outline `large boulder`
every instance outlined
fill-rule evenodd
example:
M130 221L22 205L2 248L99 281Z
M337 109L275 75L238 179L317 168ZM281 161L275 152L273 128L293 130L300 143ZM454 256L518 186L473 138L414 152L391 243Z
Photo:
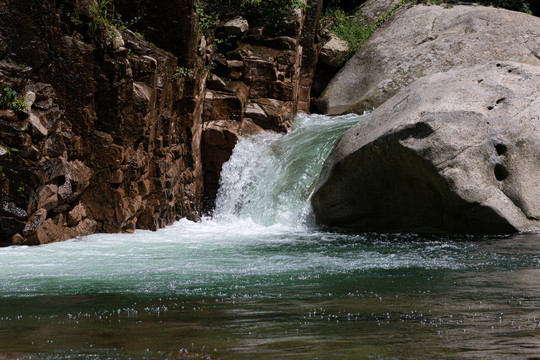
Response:
M510 62L492 62L470 68L461 68L424 77L400 92L364 118L340 138L323 168L312 197L312 201L317 223L340 226L350 226L363 231L414 231L466 233L507 233L519 231L540 231L540 67Z
M363 113L380 105L404 87L423 76L450 69L457 66L470 66L482 64L488 61L513 61L535 65L540 65L540 18L523 13L475 5L456 5L451 8L418 5L410 8L403 6L379 28L361 50L354 55L334 78L316 103L320 111L329 114L339 114L349 112ZM385 1L369 1L367 5Z

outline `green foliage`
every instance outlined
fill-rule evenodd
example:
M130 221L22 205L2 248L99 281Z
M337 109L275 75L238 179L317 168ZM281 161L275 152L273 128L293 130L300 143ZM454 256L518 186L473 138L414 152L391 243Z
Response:
M15 90L13 90L10 83L4 83L1 88L0 93L0 108L3 109L9 109L13 103L17 98L17 94Z
M530 9L530 0L470 0L470 2L475 3L486 6L490 6L523 12L530 14L532 13ZM459 0L412 0L413 4L440 5L450 5L455 4L459 2Z
M241 11L249 18L258 23L259 26L267 26L279 32L279 29L291 23L289 18L292 11L307 7L304 3L298 0L242 0Z
M197 7L205 10L196 10L199 15L204 29L212 28L220 21L239 15L246 17L252 25L259 26L265 26L273 29L279 32L285 26L290 23L290 16L293 10L307 7L301 0L199 0Z
M380 17L372 24L367 23L364 19L360 9L353 14L348 14L340 8L328 8L323 15L321 20L321 24L331 22L330 31L346 41L349 47L349 52L345 58L341 61L345 61L350 57L367 42L375 30L383 24L400 6L404 4L408 0L400 0L392 9Z
M16 111L21 111L25 110L30 106L23 100L18 98L16 91L12 89L12 84L7 82L2 85L0 92L0 109L12 109Z
M193 76L193 74L192 69L191 69L184 67L179 66L175 71L174 76L177 77L186 78L184 77L189 77Z
M215 27L219 22L219 15L212 11L207 12L201 2L197 2L195 5L195 11L199 18L199 33L202 34L206 33L209 30Z
M135 18L127 23L123 21L120 13L116 12L113 0L98 0L93 2L90 10L91 16L91 20L89 26L90 32L97 33L100 29L104 29L106 33L108 42L112 43L117 35L118 31L126 29L137 22L141 18ZM142 37L142 35L136 34Z
M353 15L350 15L338 8L329 8L323 15L321 23L323 24L326 22L331 21L330 31L332 32L342 39L346 41L349 47L349 54L348 58L358 50L370 37L373 31L370 25L362 19L360 10Z

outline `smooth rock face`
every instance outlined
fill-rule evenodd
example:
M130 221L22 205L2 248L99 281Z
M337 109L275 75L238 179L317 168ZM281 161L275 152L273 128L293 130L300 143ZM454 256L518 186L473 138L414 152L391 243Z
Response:
M312 199L317 223L353 227L359 230L398 231L405 230L442 231L462 233L508 233L518 231L540 231L540 96L540 67L509 62L492 62L470 68L461 68L428 76L415 82L383 104L342 136L325 164Z
M359 114L377 107L394 95L404 87L423 76L450 69L457 66L472 66L491 61L513 61L535 65L540 65L540 18L534 16L507 10L473 5L456 5L451 8L418 5L411 8L403 6L378 29L360 51L351 58L340 72L333 79L319 99L317 106L322 113L331 114L354 112Z

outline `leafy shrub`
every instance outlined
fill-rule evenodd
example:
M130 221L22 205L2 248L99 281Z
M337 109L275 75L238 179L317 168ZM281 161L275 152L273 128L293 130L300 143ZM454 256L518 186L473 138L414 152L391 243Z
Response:
M212 19L217 22L234 16L241 15L247 18L251 24L258 26L264 26L279 31L290 22L290 13L295 9L307 7L304 3L299 0L199 0L197 7L203 11L197 10L204 27L212 27L217 25L208 20Z
M334 33L342 39L346 41L349 47L349 54L342 60L345 61L349 58L368 41L373 32L379 27L403 4L408 0L400 0L391 10L384 14L372 24L367 23L364 19L360 9L353 14L348 14L340 8L328 8L323 15L321 23L331 22L330 31Z
M0 93L0 108L3 109L9 109L13 103L17 98L17 94L15 90L13 90L10 83L4 83L1 88Z
M124 22L120 13L116 12L113 0L98 0L93 2L90 10L91 16L91 20L89 26L89 28L92 33L96 33L100 31L100 29L104 29L109 43L113 42L119 30L124 30L137 22L141 18L135 18L128 22Z
M25 101L17 97L17 92L12 89L12 84L7 82L2 85L0 92L0 109L12 109L16 111L21 111L26 110L29 106Z

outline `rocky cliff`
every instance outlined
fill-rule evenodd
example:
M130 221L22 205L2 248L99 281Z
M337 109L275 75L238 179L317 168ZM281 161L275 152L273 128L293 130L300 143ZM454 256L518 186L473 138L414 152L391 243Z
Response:
M228 157L239 135L265 129L286 131L291 116L302 102L308 108L309 92L301 91L301 74L308 78L314 62L302 61L305 48L316 49L314 30L318 11L304 11L296 13L296 22L290 33L275 38L261 28L221 26L229 43L228 48L219 48L213 39L224 34L201 34L193 0L162 1L158 5L151 0L115 1L115 11L136 20L136 33L126 29L101 7L103 1L83 0L41 0L15 1L1 0L0 6L0 81L7 91L15 91L25 107L6 106L0 113L0 244L41 244L99 232L130 232L136 229L157 229L183 217L195 219L199 216L205 191L210 202L215 195L221 166Z

